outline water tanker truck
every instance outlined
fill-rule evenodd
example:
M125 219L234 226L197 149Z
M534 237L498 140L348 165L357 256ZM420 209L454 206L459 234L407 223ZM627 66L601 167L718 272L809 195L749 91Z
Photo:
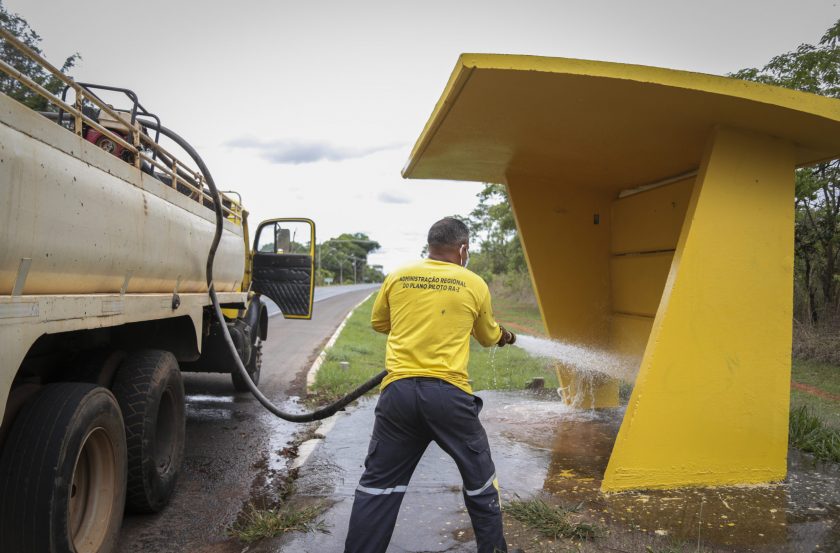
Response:
M172 494L183 457L185 417L182 371L232 372L232 385L241 392L259 381L262 341L267 339L268 315L262 296L271 297L287 318L310 319L312 311L314 224L306 219L275 219L258 224L252 243L247 214L236 194L219 195L200 162L177 135L168 129L127 89L76 83L0 28L1 40L63 82L64 90L55 96L4 60L0 60L6 90L23 90L48 100L48 111L35 111L6 94L0 94L0 454L0 552L103 553L114 549L124 509L142 513L162 510ZM103 97L121 96L127 105L116 108ZM231 367L243 365L253 383ZM239 363L233 363L229 343L234 344ZM223 324L214 309L224 310Z

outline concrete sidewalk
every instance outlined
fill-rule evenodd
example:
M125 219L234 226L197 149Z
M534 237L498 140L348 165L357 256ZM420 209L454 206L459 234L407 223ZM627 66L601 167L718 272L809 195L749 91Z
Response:
M296 494L324 499L332 505L323 516L329 532L290 536L278 550L286 552L342 553L355 489L360 478L373 424L376 398L366 398L350 412L339 413L326 438L301 469ZM571 411L556 400L537 399L525 392L480 392L485 404L480 417L487 430L504 500L516 496L527 499L543 488L551 458L550 446L560 417L568 420ZM417 468L403 502L389 552L450 552L455 553L475 551L472 528L463 504L460 476L453 461L432 442Z

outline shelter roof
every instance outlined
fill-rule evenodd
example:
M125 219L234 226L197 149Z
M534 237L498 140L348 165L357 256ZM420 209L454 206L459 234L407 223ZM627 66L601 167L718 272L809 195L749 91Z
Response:
M505 183L509 174L522 174L571 184L620 190L687 173L698 168L710 132L717 124L775 136L795 142L798 166L840 157L840 101L794 90L718 76L643 66L571 59L516 55L462 54L402 173L405 178L442 179Z

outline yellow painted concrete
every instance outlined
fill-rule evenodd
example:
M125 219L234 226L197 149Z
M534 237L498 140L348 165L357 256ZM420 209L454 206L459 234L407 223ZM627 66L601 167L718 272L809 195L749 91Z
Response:
M610 350L618 355L641 358L644 352L653 323L653 317L615 313L612 317L610 323Z
M734 484L780 480L786 475L787 427L789 393L793 266L793 189L794 147L789 141L728 129L718 129L712 136L693 194L659 311L655 319L636 384L602 484L603 491L642 488Z
M628 253L655 252L675 249L691 194L694 177L618 199L612 203L613 227L611 245L611 250L614 255Z
M445 90L403 170L404 177L506 183L545 325L552 338L638 358L634 391L603 482L604 490L766 482L784 478L790 368L794 167L840 156L840 100L720 77L655 68L556 58L473 54L461 56ZM561 365L557 375L569 391L583 391L604 407L618 402L617 381L601 378L590 381Z
M610 273L612 300L613 313L630 314L652 317L656 314L666 279L671 266L673 254L669 252L659 252L647 254L629 254L611 257Z
M618 354L641 358L661 299L695 180L693 176L617 199L612 202L611 255L610 274L612 315L609 340L610 349Z
M720 124L786 138L795 144L796 165L804 165L833 157L840 149L840 101L777 87L711 75L633 65L570 59L514 55L462 54L441 97L414 147L402 174L408 178L444 179L504 183L510 173L553 179L575 187L601 187L616 191L643 185L697 169L711 128Z
M511 175L510 198L521 236L545 236L543 240L524 240L523 245L531 274L545 277L532 282L549 336L581 345L602 349L609 345L610 296L610 209L612 194L602 190L588 190L561 186L554 182ZM589 399L586 404L595 407L616 407L619 400L617 383L603 379L578 381L578 374L558 367L558 378L567 391L564 397L570 402L572 396L580 392Z
M557 364L556 369L561 399L566 405L583 409L596 409L616 407L619 393L619 381L594 374L583 375L573 369Z
M608 332L610 313L609 251L610 237L609 213L612 195L606 191L564 187L560 183L510 176L509 195L521 236L542 236L542 240L525 240L523 245L528 264L534 277L535 290L546 328L550 336L593 347L605 347L608 343ZM600 216L599 224L593 224L596 213Z

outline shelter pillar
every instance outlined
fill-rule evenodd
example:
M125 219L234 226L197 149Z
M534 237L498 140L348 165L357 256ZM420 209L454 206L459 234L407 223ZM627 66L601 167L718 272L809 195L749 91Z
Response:
M628 407L601 487L605 491L646 488L667 488L691 485L724 485L776 481L785 478L788 429L792 304L795 146L790 142L765 135L727 128L715 128L708 140L667 280Z
M610 299L610 212L614 193L608 190L589 189L531 176L511 174L507 176L509 196L530 270L534 288L546 328L550 336L578 346L605 349L609 342L611 312ZM583 374L571 366L560 363L556 368L565 402L583 407L618 407L618 383L615 379Z

